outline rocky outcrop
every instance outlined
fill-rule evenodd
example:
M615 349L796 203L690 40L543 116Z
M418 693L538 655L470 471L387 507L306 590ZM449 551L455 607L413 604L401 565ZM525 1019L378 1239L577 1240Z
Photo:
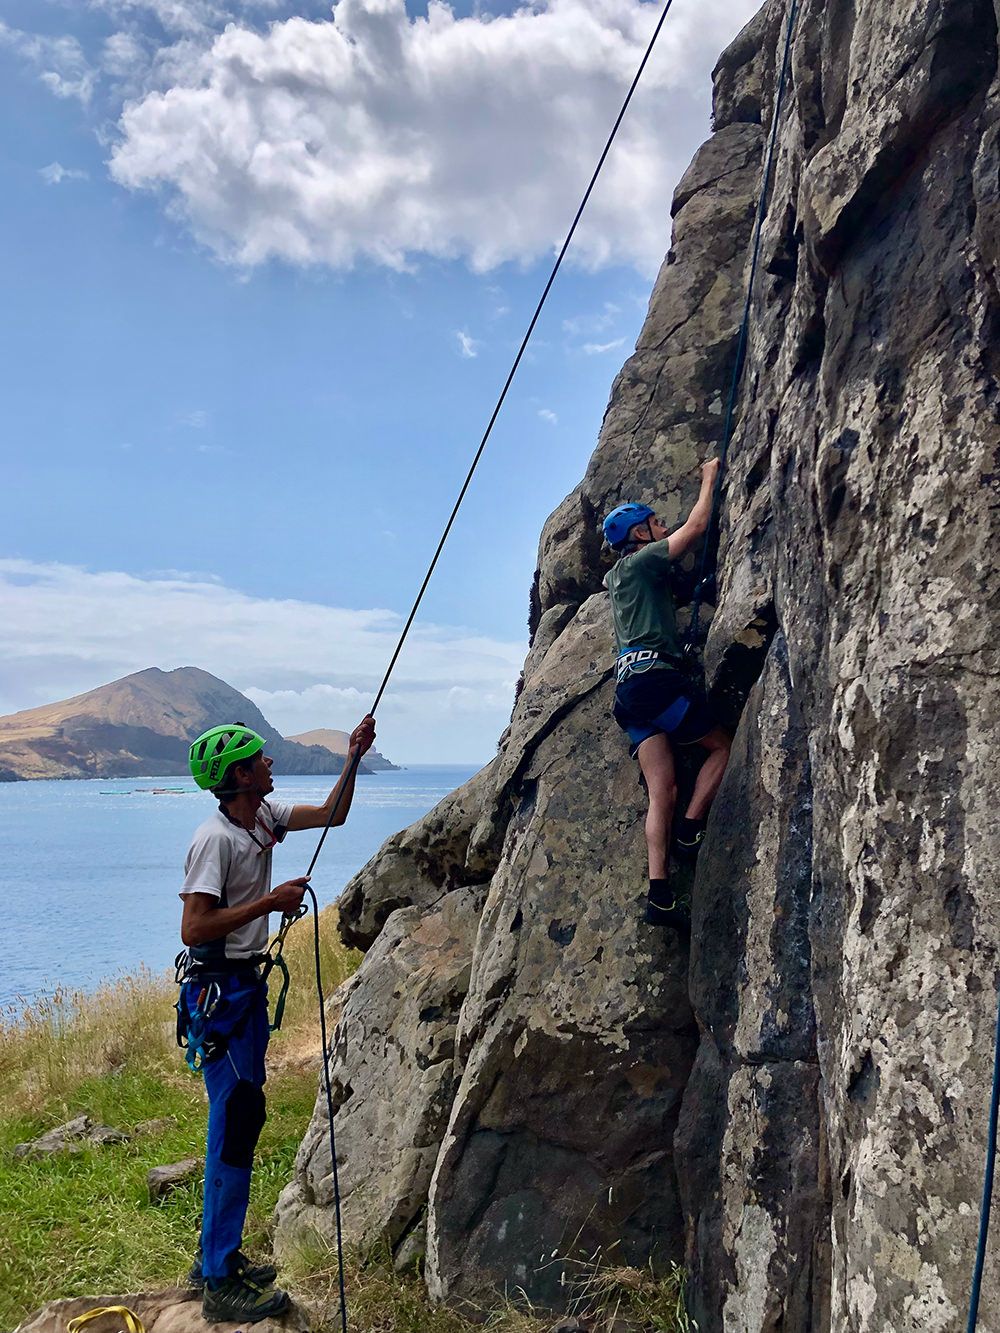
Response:
M458 1081L454 1049L458 1016L468 989L471 962L484 890L462 889L446 894L433 908L407 907L394 910L367 957L365 966L342 988L330 1053L330 1077L336 1116L337 1155L344 1223L355 1243L365 1246L385 1237L395 1249L423 1222L430 1181ZM277 1210L278 1255L289 1252L304 1227L331 1235L333 1180L325 1089L321 1086L313 1122L299 1152L295 1179L283 1192Z
M950 1333L963 1325L982 1165L997 979L1000 806L996 782L998 568L1000 106L996 7L988 0L800 2L719 546L719 593L704 654L709 679L737 736L697 872L691 954L641 924L643 794L607 714L612 686L598 519L607 505L638 495L679 519L693 497L697 462L719 441L764 141L770 130L787 0L771 0L720 61L715 76L715 132L677 187L673 238L635 354L618 377L588 473L544 527L532 600L533 642L511 725L495 762L453 805L393 841L351 888L368 954L361 969L382 1032L413 1003L385 952L401 930L412 940L452 896L483 906L476 936L464 934L468 989L450 1027L446 1107L405 1112L435 1140L426 1203L428 1287L441 1299L477 1299L498 1288L553 1306L567 1305L583 1260L658 1264L684 1256L701 1333ZM367 1055L362 1042L338 1046L339 1079L360 1078ZM416 1060L405 1055L380 1096L410 1098ZM996 1284L984 1291L980 1327L1000 1326ZM412 1218L427 1174L424 1158L406 1194ZM377 1190L397 1172L392 1154L372 1168ZM300 1156L298 1190L306 1187L316 1148Z

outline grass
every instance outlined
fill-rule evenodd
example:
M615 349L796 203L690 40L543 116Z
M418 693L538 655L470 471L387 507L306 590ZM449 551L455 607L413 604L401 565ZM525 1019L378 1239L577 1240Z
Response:
M346 1257L346 1293L351 1326L367 1333L482 1333L483 1328L494 1333L543 1333L561 1319L536 1309L523 1297L506 1299L499 1295L491 1310L429 1306L422 1280L415 1272L396 1274L388 1253L381 1247L364 1256L349 1252ZM684 1271L674 1264L665 1277L657 1277L649 1270L601 1265L589 1268L581 1266L568 1316L593 1333L696 1333L697 1327L685 1313L683 1294ZM336 1255L333 1248L318 1238L299 1252L292 1269L295 1290L313 1314L317 1328L340 1330Z
M145 1177L152 1166L203 1155L207 1105L202 1082L188 1072L174 1041L173 981L143 972L111 982L93 994L60 993L21 1014L0 1013L0 1214L0 1330L13 1328L50 1299L82 1295L119 1295L181 1282L190 1264L200 1219L201 1182L177 1189L159 1206L149 1203ZM272 1213L313 1111L320 1057L311 923L308 918L292 928L284 951L292 979L282 1031L274 1037L269 1058L268 1117L256 1154L245 1246L255 1256L269 1252ZM519 1303L501 1301L471 1321L453 1309L431 1307L418 1274L395 1274L389 1254L348 1255L348 1295L352 1329L381 1333L473 1333L485 1325L501 1333L539 1333L553 1323ZM663 1281L632 1269L605 1269L582 1277L573 1312L595 1333L687 1333L679 1270ZM36 1159L13 1159L13 1148L80 1114L130 1133L143 1122L170 1116L173 1122L125 1143ZM319 1240L297 1263L295 1287L308 1301L319 1333L338 1329L335 1257ZM322 974L327 997L356 969L361 956L339 944L332 909L320 914Z
M179 1188L161 1205L149 1204L145 1176L151 1167L203 1154L207 1105L202 1082L188 1072L174 1039L174 984L143 971L108 984L91 995L61 992L18 1015L0 1014L0 1211L4 1241L0 1251L0 1329L12 1328L49 1299L92 1293L123 1293L180 1281L189 1267L200 1220L201 1184ZM270 1221L278 1194L288 1179L315 1102L319 1046L311 923L307 918L291 930L284 952L292 978L282 1031L273 1038L267 1119L256 1157L246 1241L251 1252L270 1249ZM12 1158L14 1147L79 1114L130 1133L144 1121L170 1116L176 1123L125 1144L34 1160ZM332 913L321 919L322 976L327 996L356 969L361 956L340 946Z

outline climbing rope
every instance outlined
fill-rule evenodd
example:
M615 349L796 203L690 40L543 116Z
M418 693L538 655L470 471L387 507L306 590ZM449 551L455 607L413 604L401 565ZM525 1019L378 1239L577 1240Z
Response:
M666 0L660 16L548 278L517 352L416 597L395 647L369 713L374 717L460 508L466 495L547 299L666 19L674 0ZM329 1128L336 1235L341 1332L348 1331L343 1252L342 1221L334 1121L335 1116L331 1087L322 983L317 899L312 888L307 886L313 907L315 969L320 1012L324 1081ZM329 814L306 873L307 877L311 875L350 782L357 770L361 756L355 751L345 772L339 794ZM288 927L283 924L281 940Z
M67 1326L67 1333L79 1333L80 1329L93 1320L105 1315L118 1316L124 1324L128 1333L146 1333L143 1323L137 1314L128 1307L120 1305L104 1307L97 1307L68 1321Z
M791 0L786 29L783 56L772 120L771 130L756 217L752 257L729 394L722 441L719 452L720 467L715 481L709 525L705 536L698 579L691 605L691 616L685 646L687 654L693 653L696 645L701 606L710 579L707 573L709 556L718 525L722 488L726 471L728 454L735 426L735 413L747 352L752 300L761 249L762 232L768 209L768 200L781 113L790 65L791 50L798 10L798 0Z
M990 1221L997 1147L998 1121L1000 1114L1000 1001L998 1008L995 1034L993 1079L988 1129L987 1145L977 1250L974 1268L967 1328L967 1333L976 1333L981 1287Z

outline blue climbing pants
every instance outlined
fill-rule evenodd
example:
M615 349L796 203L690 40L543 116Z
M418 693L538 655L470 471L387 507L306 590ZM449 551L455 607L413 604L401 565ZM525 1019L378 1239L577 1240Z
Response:
M269 1036L267 985L240 975L220 978L220 998L209 1024L209 1036L226 1044L225 1052L205 1065L203 1071L209 1106L201 1241L202 1269L206 1282L213 1284L230 1275L232 1259L241 1247L248 1202L254 1150L265 1121L265 1057ZM195 1004L202 984L189 981L189 1003Z

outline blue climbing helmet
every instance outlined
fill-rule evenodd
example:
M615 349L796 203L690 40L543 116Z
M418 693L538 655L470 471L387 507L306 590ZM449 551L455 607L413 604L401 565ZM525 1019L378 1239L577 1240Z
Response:
M617 549L625 542L632 527L654 516L656 512L647 505L635 503L623 503L608 513L603 522L603 530L606 541L612 549Z

